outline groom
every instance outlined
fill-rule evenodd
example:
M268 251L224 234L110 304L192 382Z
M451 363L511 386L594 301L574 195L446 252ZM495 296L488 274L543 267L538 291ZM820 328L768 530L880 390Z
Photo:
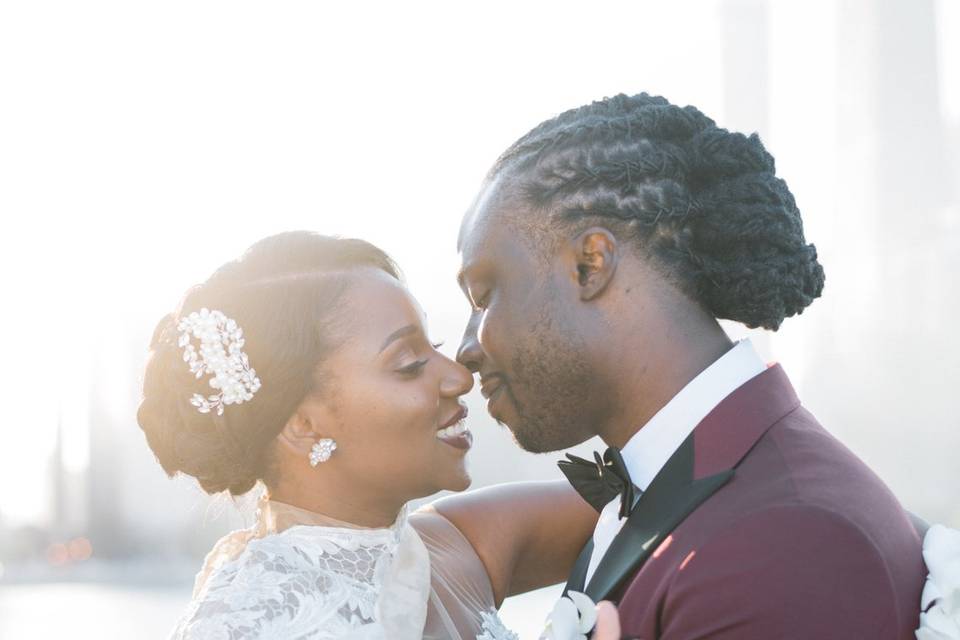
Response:
M562 114L537 126L500 156L460 229L461 283L473 310L457 357L477 374L491 415L511 429L519 445L532 452L558 451L599 435L610 448L597 464L577 459L561 465L578 490L602 515L570 576L567 589L618 602L624 637L676 639L698 638L913 639L924 572L919 535L888 488L803 408L781 366L766 366L748 340L732 344L716 320L722 318L774 330L820 295L825 278L814 247L805 242L799 211L785 183L775 175L774 161L757 137L728 132L695 109L643 94L610 98Z

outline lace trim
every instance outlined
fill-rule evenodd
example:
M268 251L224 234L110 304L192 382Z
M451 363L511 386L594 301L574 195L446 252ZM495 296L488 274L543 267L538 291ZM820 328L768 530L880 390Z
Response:
M213 550L219 565L201 573L195 591L197 596L172 637L177 639L210 638L236 640L251 638L341 638L353 631L376 622L378 597L397 548L399 529L354 530L317 526L294 526L280 533L253 540L251 530L236 532L224 538ZM223 558L245 543L245 547L235 559Z
M503 623L495 609L491 609L480 613L482 623L479 635L476 640L520 640L518 635L506 627Z

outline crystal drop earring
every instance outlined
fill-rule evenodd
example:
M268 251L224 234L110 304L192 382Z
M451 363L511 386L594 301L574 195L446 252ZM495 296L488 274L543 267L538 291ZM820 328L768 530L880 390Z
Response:
M337 444L333 439L327 438L323 438L318 441L312 446L309 458L311 466L316 467L322 462L326 462L337 448Z

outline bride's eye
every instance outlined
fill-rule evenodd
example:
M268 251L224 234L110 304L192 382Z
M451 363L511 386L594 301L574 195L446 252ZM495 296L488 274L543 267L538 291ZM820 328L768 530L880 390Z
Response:
M420 373L425 365L429 362L426 358L412 363L396 370L397 373L406 376L413 377Z

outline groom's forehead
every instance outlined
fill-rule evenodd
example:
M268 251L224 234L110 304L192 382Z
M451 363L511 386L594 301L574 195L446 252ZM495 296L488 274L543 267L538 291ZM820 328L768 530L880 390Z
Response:
M517 235L521 233L510 220L510 213L499 210L484 209L471 212L465 219L461 229L459 248L463 270L468 270L473 266L491 263L513 262L526 248Z
M502 285L507 281L521 281L535 274L541 266L529 244L530 239L523 236L523 232L517 229L514 224L494 217L485 217L472 227L473 232L465 235L461 250L461 266L457 277L458 283L462 289L471 288L478 283L498 282Z
M467 212L461 224L458 242L458 251L463 258L472 257L490 250L490 245L496 240L490 236L495 232L494 222L488 212L484 209L475 208Z
M461 222L458 238L457 248L459 253L473 252L477 243L481 240L481 237L489 226L489 210L493 201L499 198L499 181L495 180L484 185L471 206L465 213Z
M525 235L529 232L521 222L521 218L525 217L522 204L507 182L501 177L487 184L478 196L472 207L466 212L461 223L458 240L458 251L464 260L476 257L483 257L500 252L508 245L513 245L519 240L525 240Z

